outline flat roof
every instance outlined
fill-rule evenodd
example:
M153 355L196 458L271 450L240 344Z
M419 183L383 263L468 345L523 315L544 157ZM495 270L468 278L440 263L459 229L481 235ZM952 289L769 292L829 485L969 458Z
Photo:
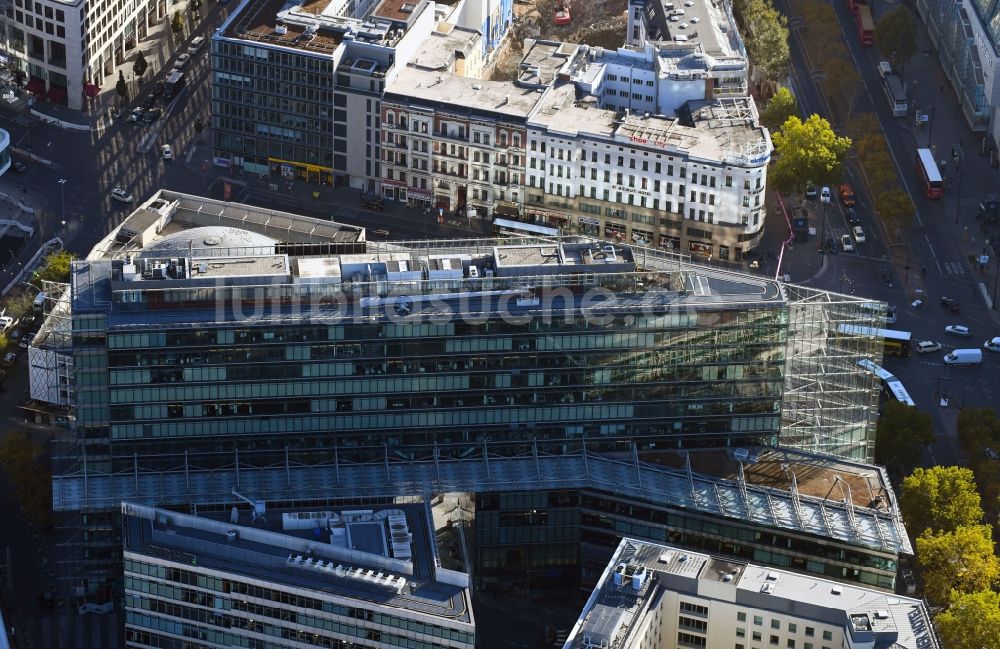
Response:
M787 482L772 486L747 482L744 488L735 480L693 471L680 470L632 458L577 451L557 456L538 451L522 457L487 455L462 459L427 458L403 462L387 459L365 464L337 461L311 466L300 465L263 468L256 472L261 488L275 499L386 497L408 495L417 483L434 492L481 492L562 489L596 489L666 507L677 507L712 516L829 539L845 544L888 554L913 554L893 493L886 488L887 506L847 506L835 492L819 496L792 493ZM168 504L230 502L230 490L238 483L235 469L204 470L193 466L178 470L187 480L165 481L161 472L125 471L116 475L89 473L55 475L53 481L53 507L57 511L117 506L122 501ZM814 470L829 464L832 458L782 449L786 458Z
M125 516L125 551L192 564L183 558L192 556L200 567L365 601L372 605L405 610L470 625L473 621L469 589L438 580L433 545L436 540L424 505L411 503L348 509L332 507L289 510L267 509L264 517L253 520L244 502L230 498L239 519L234 523L230 514L205 514L195 516L129 503L121 505ZM387 540L394 531L402 546L395 557Z
M647 26L647 37L649 41L697 47L702 51L713 56L730 56L741 53L742 43L737 27L730 18L731 14L726 9L729 3L717 3L710 0L646 0L644 7L644 15Z
M245 2L239 5L235 13L228 20L224 35L229 38L258 42L262 44L286 47L321 54L332 55L343 39L344 31L326 28L307 33L306 25L280 20L278 14L291 5L298 4L303 13L319 17L330 4L332 0L306 0L300 3L287 0L260 0L253 2Z
M636 646L638 639L630 636L646 615L655 614L662 603L661 594L670 592L693 597L702 605L717 601L840 627L858 643L875 642L874 646L902 649L936 649L941 646L932 626L929 612L921 600L890 594L856 584L842 583L780 569L726 560L676 547L629 538L621 541L583 610L564 646L573 649L587 649L598 646L614 649ZM702 582L713 582L724 588L703 588Z
M509 82L484 80L460 76L453 74L407 67L404 73L399 74L387 87L384 96L384 101L402 100L408 103L418 103L422 101L442 106L442 110L453 111L465 110L505 117L524 119L536 105L542 94L535 89L519 87Z
M522 59L519 65L518 80L525 83L536 84L548 84L555 80L556 74L567 62L571 60L580 46L574 43L546 40L525 39L524 52Z
M415 67L429 70L453 72L453 68L457 58L456 53L466 54L472 52L483 37L477 31L445 22L437 24L428 37L421 43L419 48L410 61L409 65Z

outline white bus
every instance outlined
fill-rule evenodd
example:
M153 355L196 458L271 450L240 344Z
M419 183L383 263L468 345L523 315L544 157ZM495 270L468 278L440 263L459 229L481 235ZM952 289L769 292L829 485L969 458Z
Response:
M879 378L882 386L882 391L886 398L891 398L908 406L916 406L914 402L899 379L886 370L867 359L861 359L856 363L862 368Z
M838 333L842 335L874 338L882 340L884 354L888 356L908 357L911 353L911 332L846 324L839 324Z
M883 89L887 98L894 117L905 117L908 112L908 103L905 88L899 78L899 77L893 74L888 74L883 77L882 81Z
M873 314L879 316L883 323L888 324L894 324L897 322L896 307L893 305L884 305L878 302L867 302L860 305L859 309L864 312Z

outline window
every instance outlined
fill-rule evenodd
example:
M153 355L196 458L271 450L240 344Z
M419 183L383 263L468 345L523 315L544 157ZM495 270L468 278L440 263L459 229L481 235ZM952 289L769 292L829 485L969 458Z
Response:
M737 637L741 638L745 638L746 633L746 629L742 627L738 627L736 631L736 633Z
M755 615L753 619L753 624L756 626L761 626L763 623L763 617L761 616L757 616Z
M681 613L694 615L702 617L708 617L708 608L706 607L691 603L680 601L679 610Z
M776 619L772 619L771 622L771 628L774 629L780 629L780 621Z
M755 641L761 641L762 637L762 636L761 632L755 630L752 634L752 640Z
M809 642L805 642L803 646L803 649L814 649L814 645L813 644Z
M811 627L807 626L806 628L805 626L805 635L808 637L814 637L815 633L815 631L813 627Z
M786 643L786 648L789 649L795 649L795 640L791 639L788 639Z
M732 187L732 177L728 175L725 178L725 186L728 187Z
M793 623L789 623L788 626L788 631L791 633L796 633L797 631L797 624Z
M832 632L828 630L824 630L822 634L822 636L823 640L828 641L832 640Z
M740 622L745 622L747 618L746 613L744 612L738 612L737 616L737 620Z
M678 638L677 642L679 646L701 648L706 647L707 641L705 637L690 634L682 632L678 632Z
M779 636L773 634L769 636L769 644L775 646L779 645Z

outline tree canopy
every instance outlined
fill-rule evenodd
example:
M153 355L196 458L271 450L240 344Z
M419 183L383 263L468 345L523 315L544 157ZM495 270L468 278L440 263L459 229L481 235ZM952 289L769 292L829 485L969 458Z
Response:
M1 308L6 310L5 315L18 319L22 318L30 314L33 308L34 299L34 295L32 291L20 289L14 289L7 297Z
M847 57L845 51L845 56L832 56L822 60L822 68L825 74L823 84L826 93L831 101L841 102L846 111L846 121L851 121L856 104L862 93L863 85L860 74L852 61Z
M956 593L948 609L937 616L936 621L943 645L949 649L1000 649L1000 594L987 590L970 593Z
M886 54L894 68L905 65L917 51L917 37L915 21L910 11L904 5L899 5L882 16L875 26L875 40L879 45L879 49Z
M1000 442L1000 422L995 411L991 408L963 408L959 414L957 422L957 431L959 442L969 453L977 456L981 455L984 447Z
M67 251L59 251L48 255L42 268L34 274L38 281L68 282L70 278L70 263L76 258L73 254Z
M15 496L29 518L43 527L48 527L52 524L51 489L51 475L44 460L42 445L32 440L28 433L17 430L8 432L0 441L0 468L7 474Z
M900 502L905 521L912 535L917 536L927 530L952 532L961 526L975 525L982 522L983 512L973 473L970 469L954 466L936 466L929 468L916 468L911 475L903 480Z
M771 0L749 0L743 4L747 6L742 15L748 55L761 76L768 81L776 81L785 74L789 63L789 55L787 18L773 7Z
M909 225L915 212L915 207L908 193L899 187L895 187L876 193L874 197L874 206L877 214L888 230L892 231L896 228L904 228ZM894 180L896 176L894 167L882 167L889 172Z
M141 78L148 69L148 63L142 51L140 50L133 64L133 71L137 78Z
M934 441L933 425L931 415L897 401L888 401L885 406L877 422L877 431L874 451L876 462L884 465L898 475L906 474L919 464L925 447Z
M182 33L185 25L184 18L180 11L175 12L171 21L171 27L172 31L176 34Z
M769 178L779 190L786 192L803 189L810 180L819 185L832 185L841 179L843 158L851 145L850 138L836 135L828 121L814 113L805 122L796 116L789 117L779 131L773 133L772 138L778 157Z
M768 102L764 109L760 114L760 122L766 127L773 131L779 129L786 122L789 117L800 115L797 101L795 97L787 87L780 87Z
M959 593L971 593L990 589L1000 577L1000 562L994 553L990 525L970 525L958 527L955 531L936 534L929 530L916 539L917 555L922 566L926 596L933 603L940 606L947 605L954 589Z

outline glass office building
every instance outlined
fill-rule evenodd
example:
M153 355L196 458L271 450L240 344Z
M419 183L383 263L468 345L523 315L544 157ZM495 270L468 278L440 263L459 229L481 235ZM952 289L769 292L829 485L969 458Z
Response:
M78 442L55 471L55 508L104 516L125 499L181 506L196 500L221 504L231 499L220 474L267 476L279 466L286 477L302 472L307 486L335 466L337 488L348 490L347 465L379 467L356 475L355 492L398 469L410 473L409 490L425 491L450 463L537 456L788 445L864 460L870 455L878 387L856 360L881 361L878 340L840 336L839 324L874 325L878 315L861 300L690 263L684 256L583 238L371 243L344 225L163 191L142 206L89 257L72 268L73 388ZM434 466L431 474L416 474L417 466ZM204 477L205 490L191 487Z

